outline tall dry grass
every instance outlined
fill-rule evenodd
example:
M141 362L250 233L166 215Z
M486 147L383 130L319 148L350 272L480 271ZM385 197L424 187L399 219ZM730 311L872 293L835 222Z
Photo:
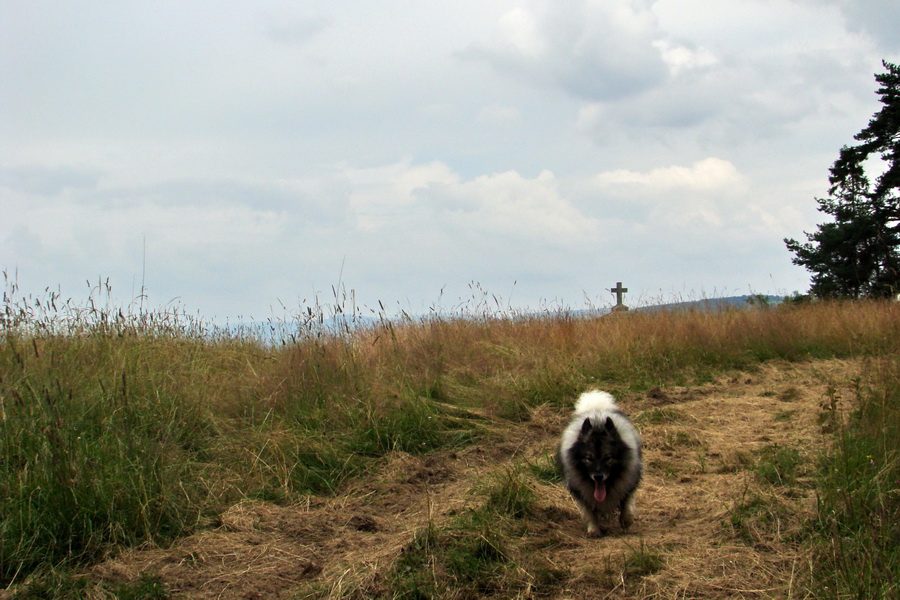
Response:
M298 328L301 333L290 343L275 346L246 335L211 328L174 310L135 314L90 303L79 307L53 298L38 300L6 294L0 326L0 587L52 565L90 563L118 546L170 540L211 522L231 503L247 496L289 503L305 494L336 493L347 480L376 470L381 456L396 450L417 454L471 442L483 434L478 415L517 420L527 419L531 408L544 403L567 404L576 392L592 385L620 391L707 380L726 369L748 368L763 360L892 354L900 347L900 309L889 303L830 303L720 312L632 313L590 318L564 313L525 316L433 317L422 320L388 321L339 332Z

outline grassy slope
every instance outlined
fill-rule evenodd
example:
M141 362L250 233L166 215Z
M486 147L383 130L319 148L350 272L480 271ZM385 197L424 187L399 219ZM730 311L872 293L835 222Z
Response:
M593 384L621 392L646 390L659 385L702 382L725 370L743 368L771 359L896 355L900 341L900 313L893 304L823 304L726 313L630 314L587 320L557 316L526 319L435 320L412 324L376 326L351 336L309 336L292 345L270 349L250 340L206 337L163 316L138 322L107 316L78 321L65 334L53 333L37 319L7 318L0 346L0 582L3 586L55 565L93 563L114 547L176 539L210 522L237 500L249 497L289 503L310 494L335 493L376 466L380 457L396 449L415 454L468 444L480 436L479 414L512 421L527 419L535 405L566 405L575 392ZM893 449L877 442L862 455L886 469L872 474L881 487L859 501L864 513L880 502L881 522L897 513L890 494L897 458ZM884 397L879 414L896 426L896 371L885 370L885 391L860 392L860 399ZM845 524L824 494L820 531L835 531ZM887 527L860 534L881 539L892 531ZM823 553L821 564L828 573L841 573ZM845 563L844 545L830 555ZM870 581L885 568L874 564ZM837 445L837 460L850 460Z

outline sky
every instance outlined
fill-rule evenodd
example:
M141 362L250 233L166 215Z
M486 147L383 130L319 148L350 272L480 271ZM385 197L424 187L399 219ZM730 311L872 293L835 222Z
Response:
M124 0L0 0L0 266L21 297L56 291L64 298L86 299L98 282L108 282L110 302L131 307L144 289L144 307L178 307L211 320L278 318L316 305L417 314L483 304L510 310L601 307L614 303L611 287L623 281L628 305L746 294L787 294L808 289L808 273L792 263L782 238L799 238L825 220L814 200L827 194L829 166L880 107L873 75L900 58L900 3L893 0L647 0L423 1Z

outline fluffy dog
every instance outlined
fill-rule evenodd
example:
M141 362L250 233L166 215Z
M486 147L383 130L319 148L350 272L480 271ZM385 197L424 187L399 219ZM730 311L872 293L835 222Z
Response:
M609 393L594 390L584 393L578 398L572 420L563 432L557 454L557 462L560 472L586 523L588 535L597 536L607 533L610 519L618 510L620 526L627 530L634 522L634 495L642 477L641 439L638 433L628 418L622 413Z

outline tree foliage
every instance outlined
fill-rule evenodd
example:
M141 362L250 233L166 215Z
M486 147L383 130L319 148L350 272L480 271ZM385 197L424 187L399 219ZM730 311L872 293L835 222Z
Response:
M832 221L820 225L815 233L806 233L809 242L801 243L793 239L784 239L789 250L795 254L792 263L806 267L812 274L811 295L827 298L893 297L900 292L900 161L900 66L883 61L886 72L874 76L881 87L876 91L883 106L871 119L866 127L853 138L861 143L854 146L844 146L830 170L828 198L816 198L820 211L832 217ZM874 167L884 170L872 182L865 171Z

